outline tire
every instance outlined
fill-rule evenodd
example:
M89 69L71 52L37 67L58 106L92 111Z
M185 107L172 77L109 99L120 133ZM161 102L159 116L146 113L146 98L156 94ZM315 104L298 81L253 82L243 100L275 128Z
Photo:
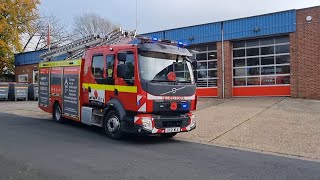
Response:
M64 122L64 120L62 116L62 111L60 106L59 103L55 103L53 107L53 111L52 116L53 114L53 119L55 122L62 123Z
M178 134L176 133L166 133L164 134L160 134L162 138L164 138L168 139L172 138L176 135Z
M118 113L114 110L113 110L109 112L108 113L105 117L103 127L105 132L110 138L119 140L120 139L122 138L124 134L121 130L121 122Z

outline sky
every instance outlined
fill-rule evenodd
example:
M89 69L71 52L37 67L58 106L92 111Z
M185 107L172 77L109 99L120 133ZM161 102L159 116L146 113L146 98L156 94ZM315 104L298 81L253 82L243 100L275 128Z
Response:
M180 27L207 23L257 15L286 10L294 9L298 9L315 6L320 6L320 0L219 0L137 0L138 4L137 9L136 6L136 0L41 0L41 4L39 8L41 15L52 15L58 17L65 26L71 30L74 17L86 13L95 13L109 19L109 20L123 28L128 30L132 30L136 29L136 9L138 13L138 33L145 33Z

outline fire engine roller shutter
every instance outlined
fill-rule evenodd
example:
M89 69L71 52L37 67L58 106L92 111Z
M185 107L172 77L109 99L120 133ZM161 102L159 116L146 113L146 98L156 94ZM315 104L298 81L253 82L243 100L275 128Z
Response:
M63 90L62 107L63 113L66 115L79 118L79 92L80 87L79 86L80 70L80 66L75 66L73 67L64 67L63 79L62 84L63 82Z
M289 36L281 36L279 37L274 37L242 41L233 42L233 90L232 92L234 97L247 96L290 96L290 47Z
M39 64L40 73L39 76L39 105L46 106L44 107L49 107L49 92L50 86L49 79L50 73L49 75L50 68L63 67L63 87L62 91L64 92L63 95L62 109L64 114L74 117L79 118L79 84L81 60L66 60L62 61L43 62Z
M39 105L45 107L49 107L50 103L49 98L49 90L50 86L49 81L50 81L49 76L49 68L42 68L40 69L39 78L39 102L38 100Z

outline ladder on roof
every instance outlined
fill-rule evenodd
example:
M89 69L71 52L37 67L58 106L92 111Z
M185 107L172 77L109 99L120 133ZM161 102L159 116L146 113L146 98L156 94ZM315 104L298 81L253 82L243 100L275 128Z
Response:
M91 35L72 42L58 48L52 49L52 50L40 55L41 58L45 61L49 61L53 58L66 54L68 55L66 59L64 60L80 58L84 56L84 53L87 48L114 44L126 44L133 40L136 36L136 31L127 31L121 29L121 28L110 32L103 37L102 37L98 35Z

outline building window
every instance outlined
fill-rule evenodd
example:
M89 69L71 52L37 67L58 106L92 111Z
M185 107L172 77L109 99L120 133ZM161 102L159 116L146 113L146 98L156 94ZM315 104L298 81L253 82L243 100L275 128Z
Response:
M197 83L197 87L216 87L217 85L217 48L215 42L214 44L210 44L196 45L190 48L189 48L193 54L193 58L197 59L198 65L197 72L198 78Z
M38 70L33 70L33 83L38 83L38 80L39 74Z
M260 39L244 41L238 41L233 43L233 86L258 86L283 85L290 84L290 44L288 36L284 36L280 37L276 37Z
M184 79L185 80L190 79L190 75L188 66L186 62L179 62L174 64L174 69L177 77L180 78Z
M28 74L21 74L23 75L19 75L18 78L18 82L28 82Z

